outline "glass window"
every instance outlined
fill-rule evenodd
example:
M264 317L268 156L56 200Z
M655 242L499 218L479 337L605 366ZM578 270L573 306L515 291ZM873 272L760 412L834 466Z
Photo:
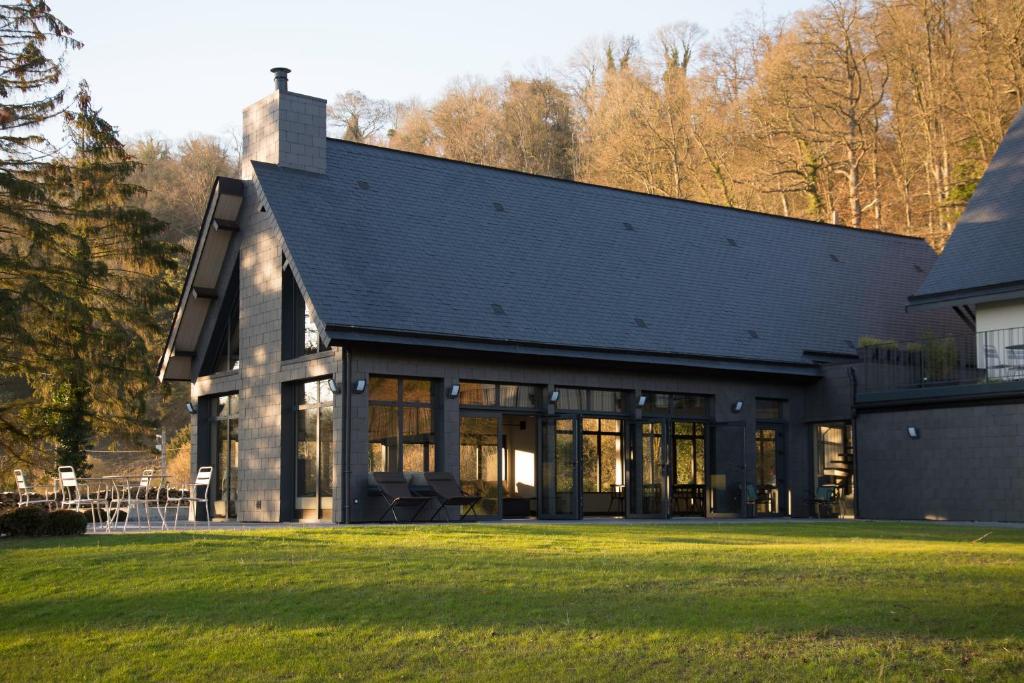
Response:
M227 322L227 326L224 330L214 369L215 372L220 372L239 369L239 314L237 302L235 302L233 311Z
M433 407L434 381L426 379L384 377L371 375L369 379L369 423L368 436L370 472L397 471L414 472L433 471L436 467L436 446Z
M654 393L652 394L645 394L648 398L643 410L645 415L667 415L683 417L708 417L711 410L711 400L708 396L692 394Z
M315 353L325 349L321 343L319 334L308 306L304 301L303 303L304 312L303 317L303 345L305 354L310 354Z
M782 420L784 416L784 408L785 400L767 399L758 398L756 401L756 416L758 420L765 420L769 421L776 420Z
M301 383L297 399L296 438L296 497L330 497L332 493L333 467L333 395L324 379Z
M459 400L461 405L490 406L496 405L497 401L497 385L489 383L469 382L462 382L460 386Z
M614 487L623 483L621 426L620 420L590 418L583 418L582 423L583 490L587 493L612 492Z
M675 420L673 424L673 442L675 453L675 485L704 485L705 432L706 428L704 423L700 422Z
M618 391L558 387L559 397L556 405L559 411L576 411L610 413L621 413L623 405L622 392Z
M537 398L539 394L538 387L530 385L504 384L473 382L462 382L460 386L459 400L461 405L488 407L520 408L533 409L538 406Z
M214 499L224 503L224 509L217 512L229 517L235 516L234 505L237 498L238 446L238 394L231 394L217 397L215 421L216 422L215 447L216 478L214 484Z

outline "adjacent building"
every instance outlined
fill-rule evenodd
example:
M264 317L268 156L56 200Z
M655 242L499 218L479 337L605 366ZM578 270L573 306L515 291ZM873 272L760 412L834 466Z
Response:
M978 402L960 397L949 408L918 404L968 386L910 375L924 347L906 340L979 339L987 304L997 322L1009 299L941 299L959 279L941 274L958 252L962 223L942 260L921 240L592 186L330 139L326 135L326 100L290 92L286 69L276 69L274 92L244 110L242 177L216 179L160 368L161 380L190 382L194 466L213 465L215 514L244 521L326 520L356 522L377 520L385 503L374 487L374 472L404 472L414 488L428 471L451 471L466 490L481 495L483 516L577 519L595 514L639 517L833 514L870 517L1024 518L1019 502L992 489L984 505L960 505L968 492L943 488L940 479L981 489L989 479L965 477L960 468L1008 462L998 475L1020 495L1022 436L996 446L985 431L992 417L977 417L969 430L979 441L958 458L941 434L949 418L940 411L1012 410L1013 391ZM973 376L973 389L1016 384L1008 359ZM1000 332L994 343L1006 356L1014 340ZM964 217L983 215L973 204Z

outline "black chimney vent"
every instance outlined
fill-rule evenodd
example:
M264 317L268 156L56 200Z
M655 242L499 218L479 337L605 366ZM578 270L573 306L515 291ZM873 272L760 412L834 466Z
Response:
M285 67L276 67L271 69L271 71L274 75L275 89L282 92L288 92L288 74L290 73L290 69Z

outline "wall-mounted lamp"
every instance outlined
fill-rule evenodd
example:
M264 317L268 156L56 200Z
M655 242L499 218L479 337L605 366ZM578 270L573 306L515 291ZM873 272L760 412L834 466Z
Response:
M328 389L334 394L340 393L340 390L337 384L333 378L328 378L327 383Z
M449 387L448 394L448 398L453 399L458 398L460 391L460 386L458 383L454 383Z
M744 406L744 402L741 400L735 402L731 407L732 413L740 413Z
M647 401L647 396L643 394L641 394L638 398L637 402L637 406L641 408L644 407Z
M193 415L198 414L198 408L191 402L187 402L185 407L188 414Z
M559 390L554 389L549 396L549 403L555 403L559 400L560 394Z
M366 389L367 383L365 379L358 379L353 384L353 391L355 394L359 394L363 393Z
M915 440L920 439L920 432L917 426L908 426L906 431L910 439Z

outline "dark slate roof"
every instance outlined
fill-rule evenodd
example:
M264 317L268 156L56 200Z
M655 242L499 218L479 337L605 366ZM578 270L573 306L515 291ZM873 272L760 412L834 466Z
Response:
M941 256L912 300L915 304L939 300L951 300L989 288L1014 285L1017 290L1024 289L1024 110L1017 115L972 196Z
M328 146L325 176L256 162L256 174L317 317L329 329L385 331L573 348L808 364L804 351L851 354L861 336L904 339L948 329L950 316L940 312L908 316L903 308L936 257L923 241L552 179L333 140Z

